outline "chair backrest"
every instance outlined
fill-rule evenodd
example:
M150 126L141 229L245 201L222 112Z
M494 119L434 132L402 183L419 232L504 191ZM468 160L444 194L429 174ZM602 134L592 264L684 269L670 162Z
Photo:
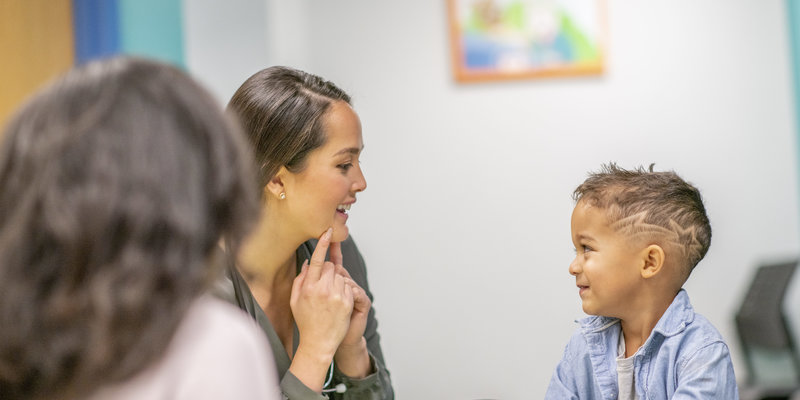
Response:
M795 341L784 313L784 298L791 279L797 267L798 259L787 262L765 265L758 268L735 319L737 331L747 364L750 383L759 384L767 383L782 384L800 384L800 362Z

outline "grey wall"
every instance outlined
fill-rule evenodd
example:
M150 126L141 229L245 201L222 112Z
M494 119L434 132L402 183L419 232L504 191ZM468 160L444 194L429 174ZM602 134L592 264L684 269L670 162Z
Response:
M240 0L224 2L224 9L256 17L230 21L220 20L222 2L186 0L187 6L187 62L191 71L213 88L223 103L249 74L267 64L290 64L325 76L349 91L362 118L366 148L362 162L369 186L351 211L350 227L368 263L385 353L400 399L540 398L582 309L567 266L574 255L569 235L570 191L603 162L614 161L628 167L655 162L658 169L674 169L703 190L714 231L711 249L686 286L696 309L710 319L730 342L738 375L745 374L731 320L757 263L798 254L798 169L785 9L781 1L608 1L609 41L607 72L601 77L550 79L464 85L452 81L445 1L415 0L396 2L357 0ZM237 37L242 31L256 35L244 41Z

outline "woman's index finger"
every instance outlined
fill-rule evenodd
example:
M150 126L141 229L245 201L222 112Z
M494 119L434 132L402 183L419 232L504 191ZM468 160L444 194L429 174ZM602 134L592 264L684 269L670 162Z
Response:
M341 248L341 242L335 242L330 244L330 261L335 265L343 265L343 258Z
M319 279L321 269L325 262L325 259L330 243L331 234L332 228L328 228L322 235L319 240L312 254L309 266L309 276L315 280Z

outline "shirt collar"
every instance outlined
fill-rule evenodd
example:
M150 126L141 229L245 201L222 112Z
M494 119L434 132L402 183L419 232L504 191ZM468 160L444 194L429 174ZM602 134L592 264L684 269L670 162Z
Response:
M686 291L681 289L664 314L659 320L653 331L665 337L673 336L683 332L688 325L693 321L695 314Z
M676 296L668 308L659 320L653 330L653 333L657 333L665 337L670 337L682 332L694 319L694 312L689 299L688 295L684 289L681 289ZM616 324L620 320L617 318L598 316L589 316L578 321L584 333L595 333L603 331Z

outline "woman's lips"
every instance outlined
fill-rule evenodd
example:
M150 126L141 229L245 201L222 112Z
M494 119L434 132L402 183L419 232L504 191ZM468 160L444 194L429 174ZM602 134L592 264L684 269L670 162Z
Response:
M341 204L337 206L336 213L341 216L343 216L346 220L348 217L348 212L352 204L353 203L347 203L345 204Z

